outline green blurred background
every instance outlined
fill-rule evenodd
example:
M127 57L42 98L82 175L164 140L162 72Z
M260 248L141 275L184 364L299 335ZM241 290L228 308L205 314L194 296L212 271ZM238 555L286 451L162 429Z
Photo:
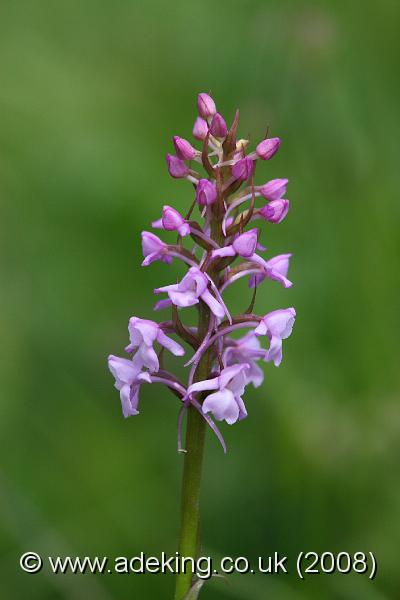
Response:
M272 255L292 250L291 291L269 282L260 291L256 308L263 313L279 307L296 306L298 317L292 337L284 345L285 360L279 370L267 364L264 387L246 392L249 419L232 427L222 425L230 451L225 457L214 438L209 436L202 498L204 553L254 558L278 551L291 557L291 576L231 576L229 585L214 580L205 587L204 599L394 599L399 597L400 486L398 472L400 420L399 404L399 158L398 77L400 5L395 1L261 1L176 2L2 0L0 9L0 166L2 295L0 300L1 356L1 470L0 475L1 597L43 599L172 598L172 576L51 576L47 568L35 576L20 572L18 556L29 549L46 555L123 555L172 553L176 550L182 457L176 454L177 402L161 388L142 390L141 416L124 421L106 362L108 353L121 354L127 338L127 320L132 314L152 318L153 287L174 282L181 266L140 268L140 233L168 202L183 212L192 200L191 185L168 178L164 158L174 134L190 137L197 92L211 90L227 121L241 107L241 135L258 140L269 124L271 133L282 138L281 150L274 160L258 167L259 183L274 177L289 177L292 209L283 225L267 227L263 240ZM302 582L294 575L293 559L300 550L373 551L378 559L378 575L372 583L364 575L315 575ZM244 283L227 296L233 311L245 308L250 299Z

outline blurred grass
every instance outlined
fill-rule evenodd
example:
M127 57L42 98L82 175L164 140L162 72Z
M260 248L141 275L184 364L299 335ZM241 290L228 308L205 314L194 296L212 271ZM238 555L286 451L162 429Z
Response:
M48 554L97 555L174 552L176 547L181 459L175 452L176 403L159 389L142 391L141 417L124 421L106 364L106 354L122 352L129 315L151 316L152 287L173 282L180 267L140 269L139 234L168 202L183 210L192 199L189 185L168 179L164 159L174 133L189 137L195 114L195 93L211 89L223 114L230 120L237 106L241 108L241 134L256 140L267 127L284 141L279 155L257 171L260 182L273 177L290 177L291 214L281 226L268 228L263 239L271 254L292 251L292 291L269 283L258 296L259 312L294 305L299 313L293 336L284 346L285 360L278 371L268 364L263 388L246 394L250 419L224 431L231 451L225 458L211 437L208 445L203 498L205 548L215 555L263 556L276 550L293 558L299 550L372 550L378 558L378 576L372 583L357 575L313 577L302 583L293 574L284 578L234 577L230 587L214 581L205 588L204 598L330 598L396 599L400 582L396 555L400 522L398 368L399 295L398 42L399 4L391 0L356 2L266 1L183 3L115 1L2 1L0 8L0 102L1 268L3 284L0 307L2 401L0 422L2 449L0 516L2 534L0 595L6 598L170 598L173 582L169 577L52 577L44 572L33 577L19 572L18 556L30 549ZM247 304L245 285L228 299L233 310Z

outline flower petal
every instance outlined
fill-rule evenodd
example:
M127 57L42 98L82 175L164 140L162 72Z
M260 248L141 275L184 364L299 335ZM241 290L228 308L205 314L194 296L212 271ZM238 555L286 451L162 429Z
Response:
M185 354L185 351L183 347L165 334L161 329L159 329L157 339L158 342L176 356L181 356Z
M225 314L225 310L223 306L213 296L207 288L201 295L202 300L207 304L215 316L219 318L223 318Z

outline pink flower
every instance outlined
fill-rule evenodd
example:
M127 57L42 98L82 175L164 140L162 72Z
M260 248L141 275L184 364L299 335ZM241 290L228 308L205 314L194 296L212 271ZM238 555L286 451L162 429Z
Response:
M282 360L282 340L288 338L291 334L296 315L296 312L294 308L290 308L286 309L279 309L265 315L254 331L255 335L267 335L270 341L270 346L268 351L266 360L272 360L276 366L279 366Z
M226 366L230 366L235 364L246 363L249 365L249 369L245 372L246 383L252 383L254 387L259 387L262 383L264 379L264 374L262 369L257 365L257 361L266 357L266 351L262 349L261 345L258 338L253 331L249 331L246 335L239 339L226 341L227 345L229 343L223 353L223 361Z
M119 390L120 394L123 416L126 417L138 415L139 392L141 383L144 381L150 383L151 381L149 374L145 372L141 372L134 363L130 360L112 355L108 356L108 365L111 372L115 379L115 387Z
M229 425L234 423L239 419L243 419L248 415L245 406L241 397L244 392L246 381L246 373L249 369L249 364L238 364L224 368L218 377L194 383L188 388L187 393L188 396L196 392L200 392L208 390L219 390L214 393L207 396L202 405L202 409L203 413L212 412L215 418L220 421L225 420Z
M210 309L216 317L221 318L225 315L225 310L221 303L212 295L208 288L209 281L206 275L196 267L191 267L180 283L166 286L154 289L155 293L167 292L172 303L179 307L185 307L192 306L199 303L199 298L208 305Z
M280 223L286 216L288 212L289 208L289 201L285 199L278 199L274 200L260 209L259 213L263 219L272 223Z
M257 246L258 238L258 229L255 228L237 236L231 245L228 245L213 251L211 255L212 259L225 257L238 255L246 258L250 258L253 256Z
M178 231L180 236L184 237L190 234L190 227L186 220L181 216L179 212L172 207L165 205L163 208L163 214L162 218L156 221L152 222L152 227L169 231Z
M142 234L142 246L144 259L141 266L147 266L153 262L159 260L161 260L166 263L172 263L172 258L169 254L168 245L166 244L155 235L150 232L144 231Z
M263 268L265 272L253 275L252 275L249 281L249 287L253 287L260 284L266 277L277 281L283 285L283 287L288 288L292 286L292 282L287 277L289 266L289 261L292 255L289 253L276 256L267 261L258 256L258 262Z
M131 361L140 369L144 367L148 368L150 372L157 372L159 369L159 363L157 355L153 347L154 343L157 342L176 356L182 356L185 350L177 343L166 335L161 328L156 322L135 317L130 317L128 328L130 340L130 344L125 348L126 352L132 352L136 349L136 353Z

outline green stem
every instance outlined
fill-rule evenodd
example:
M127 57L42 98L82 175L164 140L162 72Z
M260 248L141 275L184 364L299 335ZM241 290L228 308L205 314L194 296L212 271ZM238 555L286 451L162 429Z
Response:
M180 557L190 557L196 560L198 556L200 544L199 530L200 526L200 495L202 468L205 441L206 423L202 416L193 406L189 406L188 411L186 438L186 452L184 462L181 503L181 527L179 549ZM191 588L194 574L187 564L187 573L177 573L176 580L175 600L182 600ZM195 375L195 380L199 381L208 378L210 363L210 353L206 352L201 360ZM199 304L199 337L204 336L207 330L210 316L207 305Z
M199 532L200 510L199 505L202 469L206 424L201 415L194 407L190 406L188 410L188 415L186 439L186 452L185 456L182 486L182 499L181 530L179 552L182 557L191 557L196 560L199 549ZM191 588L194 574L187 564L187 573L177 573L176 578L175 600L182 600Z

